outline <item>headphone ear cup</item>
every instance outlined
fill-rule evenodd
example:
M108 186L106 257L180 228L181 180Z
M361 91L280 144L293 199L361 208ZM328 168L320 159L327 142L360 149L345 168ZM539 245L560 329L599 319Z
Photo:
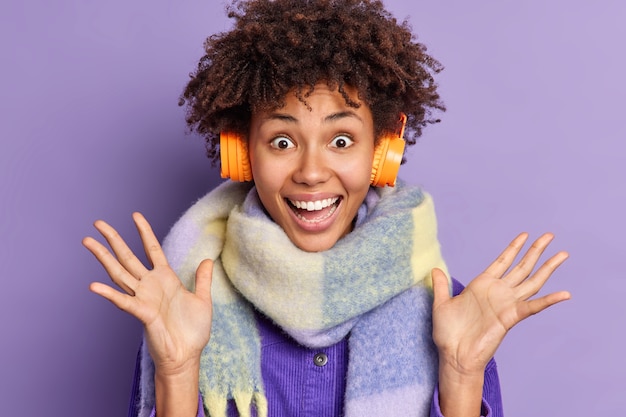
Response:
M252 172L250 167L247 143L238 133L228 132L220 132L220 148L221 178L229 178L234 181L244 182L252 180Z
M371 177L371 184L378 187L391 186L395 186L396 180L404 152L405 145L405 141L402 139L406 122L406 115L402 113L399 118L402 124L400 129L399 134L392 134L382 137L375 149Z
M387 136L382 138L375 150L371 179L371 184L378 187L391 186L395 186L397 176L401 163L405 145L404 140L398 137Z

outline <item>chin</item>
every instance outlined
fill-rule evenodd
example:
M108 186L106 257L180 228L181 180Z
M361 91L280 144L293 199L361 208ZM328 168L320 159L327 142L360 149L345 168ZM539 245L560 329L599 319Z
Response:
M336 244L340 237L335 238L331 236L290 236L290 240L300 249L307 252L320 252L328 250L332 248Z

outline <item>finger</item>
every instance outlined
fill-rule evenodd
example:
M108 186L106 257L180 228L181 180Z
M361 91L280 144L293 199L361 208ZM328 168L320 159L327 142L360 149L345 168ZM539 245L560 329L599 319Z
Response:
M135 299L131 295L124 294L105 284L94 282L90 284L89 289L94 293L106 299L120 309L133 315L137 317L135 313L134 303Z
M517 296L521 299L527 299L537 294L558 267L564 263L568 259L569 255L566 251L561 251L550 258L528 279L519 285L516 289Z
M149 223L141 213L135 212L133 215L133 219L138 230L147 256L153 267L156 266L167 266L168 264L167 260L162 250L162 248Z
M83 239L82 244L93 254L103 267L113 282L129 294L134 296L136 287L138 282L110 252L104 245L89 236Z
M516 237L498 257L484 272L485 273L497 278L502 277L512 264L516 257L519 253L528 238L528 233L522 233Z
M209 259L204 259L200 264L196 272L196 279L195 294L205 301L211 301L211 289L213 266L213 261Z
M515 286L524 281L531 273L539 259L553 239L554 235L550 233L545 233L536 240L535 240L531 246L521 259L510 272L503 277L503 280L507 281L511 286Z
M102 220L99 220L94 223L94 227L102 234L115 254L120 264L134 277L138 279L148 271L140 260L135 255L125 242L117 230Z
M538 313L556 304L571 299L571 294L567 291L562 291L553 293L547 295L536 299L530 300L524 303L524 307L519 313L520 321L530 316Z
M448 279L445 274L442 270L438 268L434 268L431 272L433 289L433 309L446 302L451 298L449 284Z

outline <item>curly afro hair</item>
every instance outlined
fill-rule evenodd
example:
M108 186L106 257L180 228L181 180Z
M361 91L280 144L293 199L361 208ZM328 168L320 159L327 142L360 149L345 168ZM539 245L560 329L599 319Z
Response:
M379 0L236 0L227 8L228 16L236 21L232 30L210 36L205 42L205 52L181 96L179 105L187 105L186 120L190 129L204 137L207 143L207 155L215 163L219 156L219 131L230 130L247 136L252 111L273 110L284 106L284 98L291 90L307 106L306 99L317 83L322 82L342 93L348 106L359 107L345 92L344 85L353 86L358 92L358 99L366 103L372 111L376 138L383 133L396 130L399 112L404 112L408 118L405 138L408 144L413 145L425 125L440 121L432 116L433 110L444 111L433 76L444 68L441 64L426 53L426 46L417 42L407 22L398 23Z

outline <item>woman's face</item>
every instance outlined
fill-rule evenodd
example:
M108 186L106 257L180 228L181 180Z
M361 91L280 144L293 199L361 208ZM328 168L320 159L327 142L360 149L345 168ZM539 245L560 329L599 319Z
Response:
M374 131L372 115L368 106L362 102L360 107L355 109L346 105L345 100L337 90L331 90L324 84L317 84L312 94L306 98L309 109L291 92L286 98L286 105L278 110L253 113L248 143L252 173L261 201L273 220L282 227L292 242L303 251L315 252L330 249L342 237L351 231L353 220L369 189L374 149ZM356 90L345 88L352 100L359 102Z

